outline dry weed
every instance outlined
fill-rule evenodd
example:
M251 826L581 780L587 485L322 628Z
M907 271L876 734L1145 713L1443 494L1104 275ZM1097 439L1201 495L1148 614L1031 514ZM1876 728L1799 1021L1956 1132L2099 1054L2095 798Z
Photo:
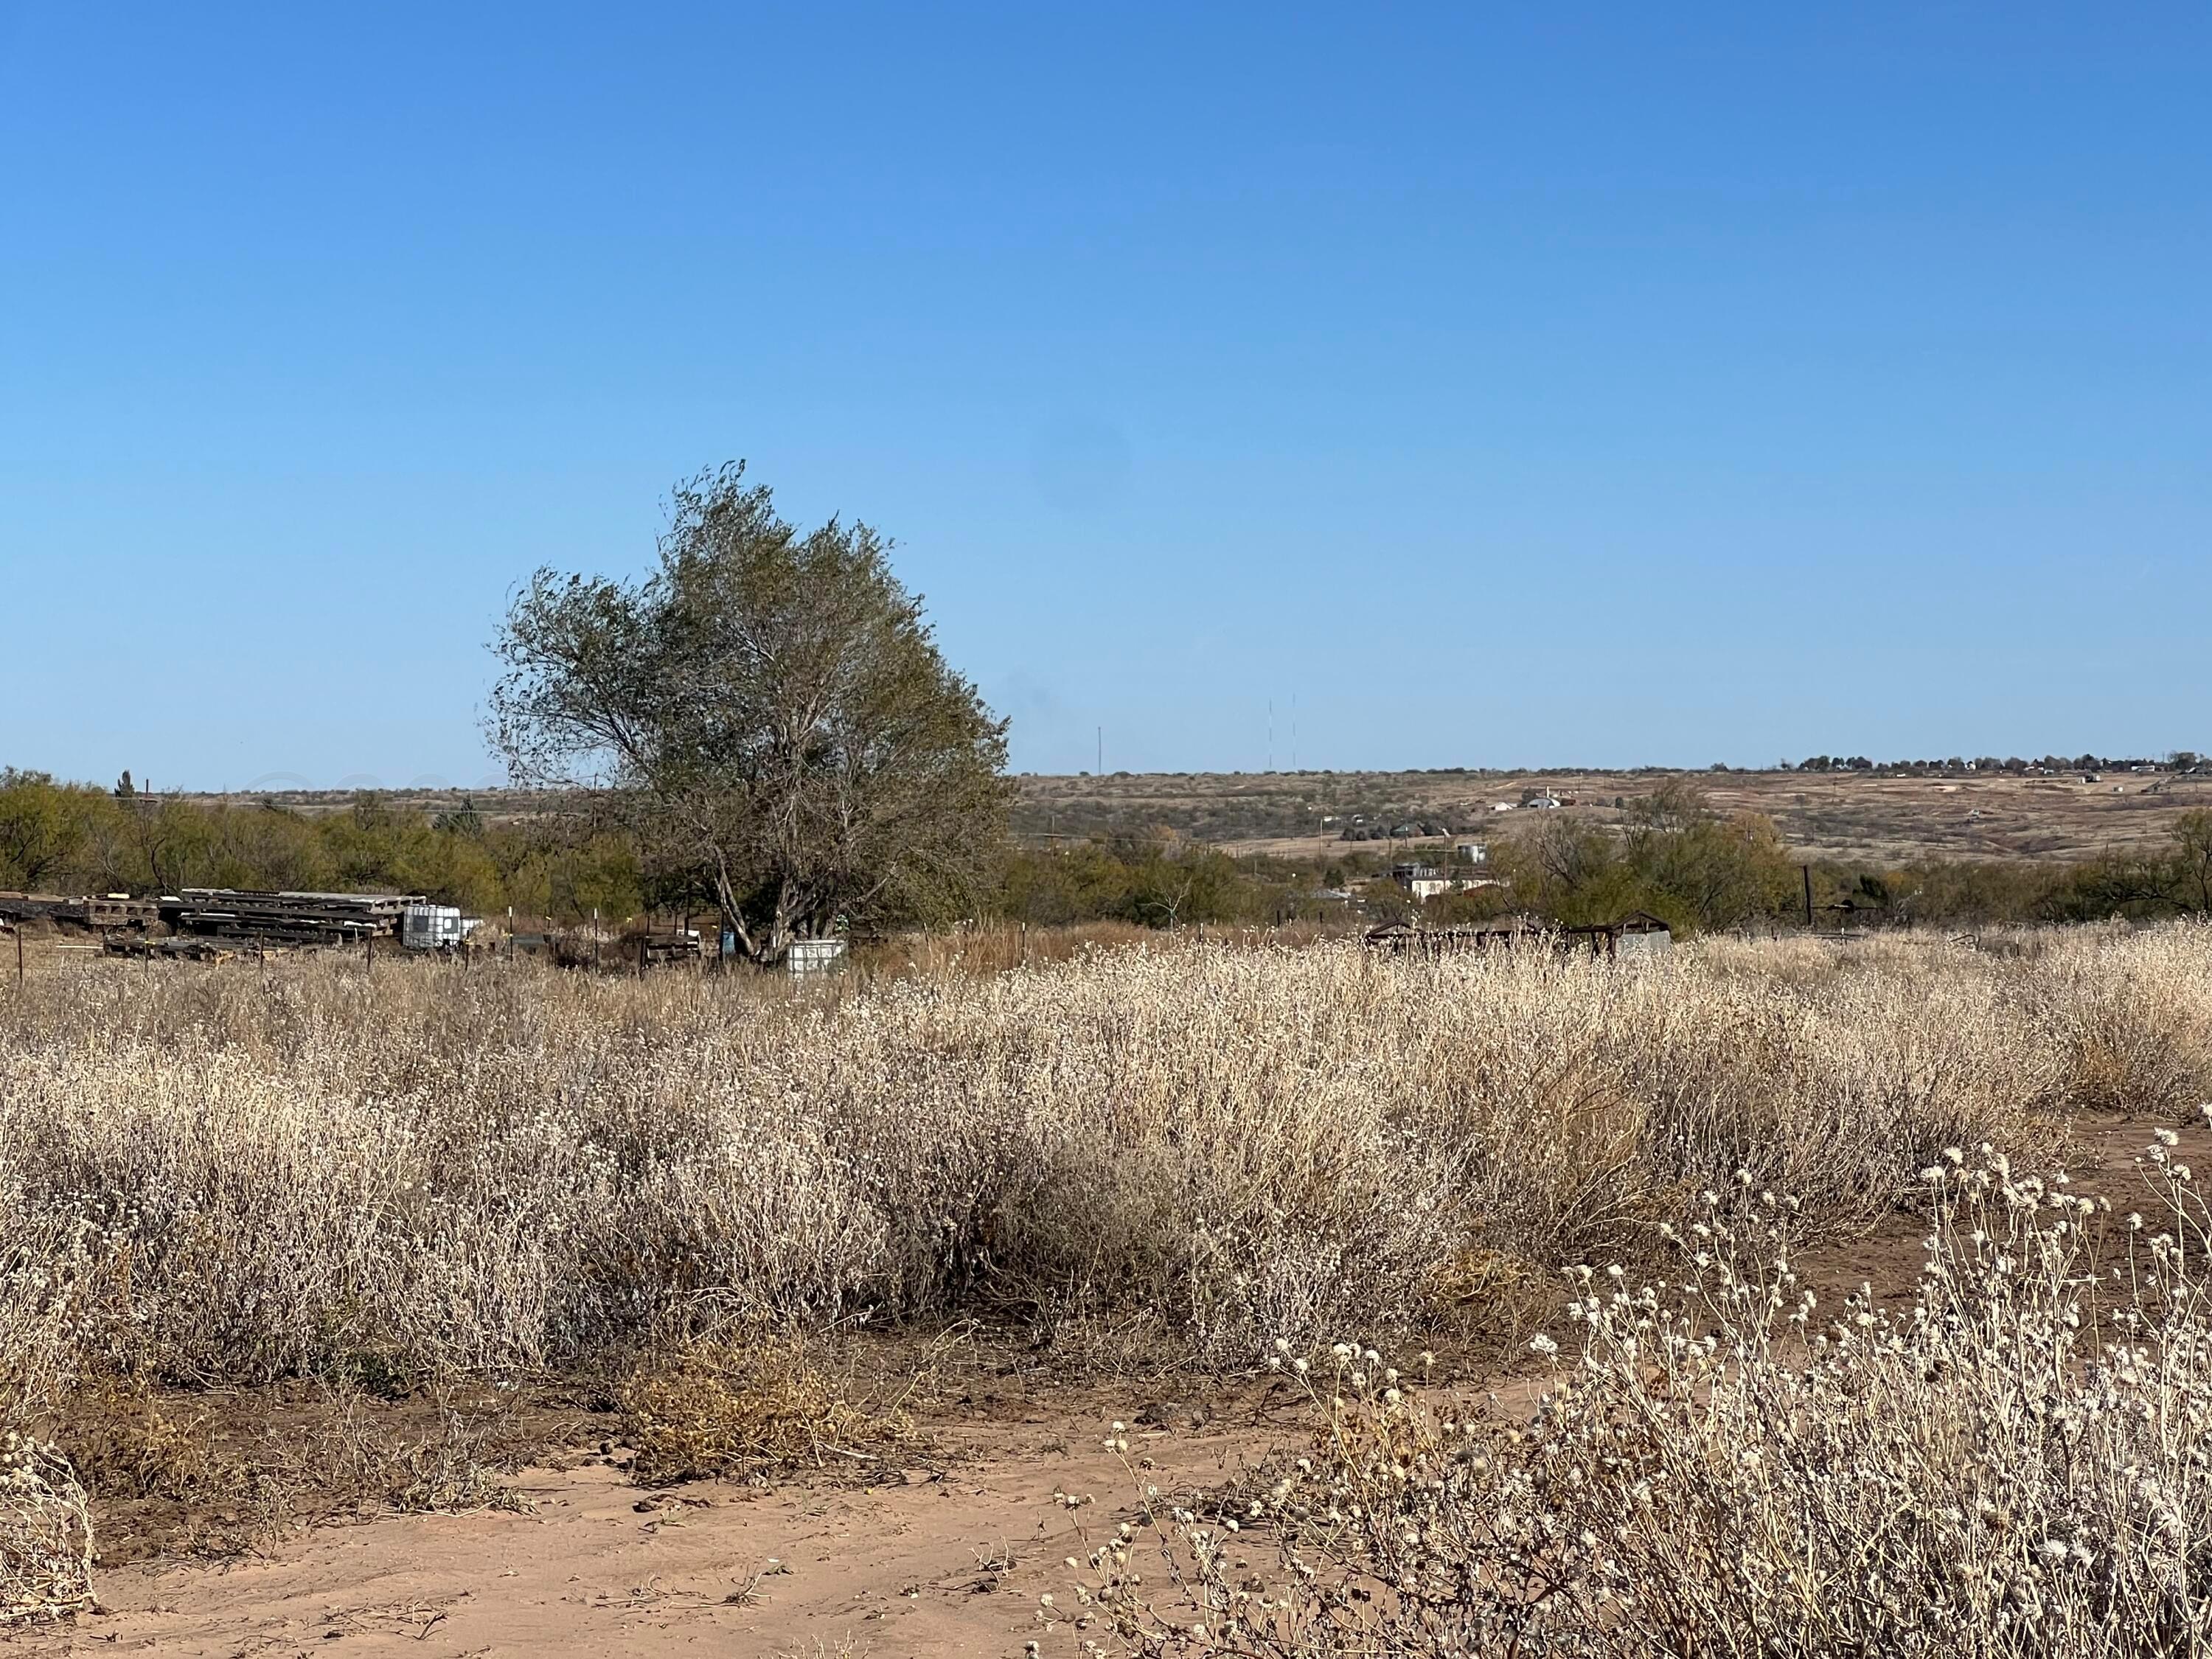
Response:
M877 1463L881 1448L908 1439L913 1425L898 1407L870 1408L820 1364L804 1340L792 1333L759 1327L740 1334L692 1340L656 1352L624 1383L617 1397L635 1480L654 1486L690 1480L743 1478L787 1468L841 1462L857 1470Z
M665 1478L861 1449L848 1409L760 1340L720 1341L732 1315L785 1332L866 1312L884 1323L989 1312L1089 1353L1142 1349L1147 1362L1241 1365L1270 1340L1512 1328L1562 1263L1614 1259L1636 1271L1735 1174L1800 1199L1799 1236L1844 1233L1928 1198L1914 1177L1948 1146L2045 1146L2068 1109L2163 1108L2212 1089L2212 927L2183 924L1975 942L1900 937L1858 945L1710 941L1633 969L1537 952L1401 962L1342 945L1139 944L986 975L971 962L914 963L819 992L712 977L605 980L516 963L454 967L290 960L264 973L87 961L0 1001L0 1431L49 1425L82 1377L130 1374L165 1389L340 1377L376 1392L592 1370L665 1340L678 1357L632 1384L646 1468ZM453 1507L502 1498L459 1419L401 1448L325 1448L365 1504ZM138 1419L132 1448L84 1437L100 1482L180 1488L204 1479L180 1420ZM33 1460L9 1511L68 1528L82 1497L66 1467ZM296 1512L273 1452L228 1504L246 1516Z
M92 1607L93 1528L88 1497L69 1463L55 1448L11 1431L0 1435L0 1627L30 1620L64 1617Z
M270 1448L296 1508L312 1503L322 1518L333 1512L462 1513L488 1509L526 1510L529 1503L499 1474L489 1449L497 1432L496 1425L473 1421L447 1405L436 1407L434 1425L427 1435L397 1431L358 1394L341 1393L321 1425L301 1440L274 1440Z
M78 1385L57 1414L65 1426L71 1463L82 1483L101 1499L167 1499L203 1506L234 1501L240 1495L240 1466L217 1445L209 1410L183 1411L155 1395L142 1379L100 1376Z
M101 1511L104 1559L130 1559L150 1549L220 1558L262 1548L302 1524L390 1513L527 1507L501 1473L516 1452L497 1413L465 1413L441 1401L397 1408L345 1385L319 1387L308 1399L280 1401L256 1395L224 1402L155 1392L143 1377L100 1375L82 1381L51 1417L78 1480Z
M1066 1613L1150 1654L1327 1656L1534 1651L1554 1655L2170 1655L2212 1648L2212 1215L2164 1131L2145 1152L2142 1211L2118 1218L2108 1201L2018 1173L2000 1153L1948 1149L1923 1172L1933 1208L1926 1266L1911 1308L1893 1315L1863 1291L1823 1309L1793 1271L1789 1205L1743 1183L1705 1196L1699 1218L1677 1235L1676 1279L1580 1269L1571 1314L1580 1350L1531 1418L1456 1412L1354 1343L1305 1359L1281 1343L1273 1363L1299 1381L1322 1430L1313 1452L1211 1499L1178 1504L1148 1492L1154 1553L1132 1523L1097 1547Z
M1657 1225L1738 1166L1802 1196L1808 1228L1848 1231L1911 1198L1911 1170L1947 1143L2034 1146L2051 1132L2034 1114L2081 1102L2154 1103L2209 1071L2212 930L2178 927L2124 937L2083 933L2005 956L1938 939L1880 940L1863 950L1717 942L1635 971L1534 953L1415 963L1339 946L1093 951L1068 963L979 979L943 974L810 997L711 979L595 980L515 964L362 975L354 963L290 962L264 976L179 963L159 975L95 963L0 1006L1 1391L51 1400L88 1354L185 1386L347 1374L390 1393L438 1376L519 1377L596 1363L706 1310L818 1322L866 1309L895 1319L991 1310L1064 1334L1126 1331L1226 1364L1275 1333L1412 1330L1473 1287L1529 1282L1583 1256L1647 1255Z

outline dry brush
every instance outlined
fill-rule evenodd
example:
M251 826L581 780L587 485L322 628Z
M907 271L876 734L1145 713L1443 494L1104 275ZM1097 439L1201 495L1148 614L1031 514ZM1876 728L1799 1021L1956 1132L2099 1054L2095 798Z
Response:
M73 1375L120 1372L185 1387L313 1375L514 1378L591 1365L747 1319L927 1321L964 1311L1025 1322L1042 1340L1171 1351L1238 1366L1268 1342L1358 1328L1376 1341L1522 1317L1550 1300L1563 1263L1646 1256L1704 1189L1735 1176L1798 1195L1811 1233L1859 1228L1911 1194L1914 1171L1952 1144L2043 1148L2069 1106L2169 1108L2212 1073L2212 930L2029 937L1994 951L1936 939L1881 940L1847 955L1816 945L1712 943L1634 969L1535 953L1406 963L1341 946L1121 949L994 977L921 975L842 994L787 995L742 979L600 980L507 964L380 969L325 959L252 970L87 965L0 1009L0 1429L45 1422Z

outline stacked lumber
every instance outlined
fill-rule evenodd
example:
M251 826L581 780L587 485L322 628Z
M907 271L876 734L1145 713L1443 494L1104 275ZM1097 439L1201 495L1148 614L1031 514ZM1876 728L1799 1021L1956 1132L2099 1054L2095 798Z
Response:
M0 917L13 921L44 920L58 924L103 930L118 927L145 928L158 920L159 908L153 900L108 895L71 897L57 895L0 891Z
M53 920L59 911L70 904L72 901L58 895L35 894L15 890L0 891L0 918L16 922L38 920Z
M188 888L161 901L161 914L173 927L185 933L278 945L339 945L398 933L406 906L424 902L418 895L251 891Z

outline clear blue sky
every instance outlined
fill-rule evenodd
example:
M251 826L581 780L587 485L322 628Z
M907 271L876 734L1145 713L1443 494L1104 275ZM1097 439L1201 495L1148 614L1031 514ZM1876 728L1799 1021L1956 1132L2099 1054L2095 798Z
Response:
M1109 769L1261 769L1273 698L1276 762L1314 766L1767 762L1782 754L2212 750L2212 12L2203 6L94 6L0 2L0 760L106 781L127 765L160 786L492 776L477 725L506 594L535 565L625 574L646 564L672 480L740 455L793 518L860 517L891 534L951 658L1012 720L1018 769L1087 768L1103 723Z

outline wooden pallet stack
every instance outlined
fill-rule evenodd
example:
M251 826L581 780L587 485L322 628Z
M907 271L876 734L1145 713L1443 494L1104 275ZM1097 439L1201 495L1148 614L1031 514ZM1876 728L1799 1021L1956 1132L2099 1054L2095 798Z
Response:
M118 928L146 929L159 920L159 908L155 901L113 895L70 896L9 891L0 893L0 919L18 921L43 920L62 926L104 931Z
M249 891L187 888L161 902L161 915L178 933L278 945L339 945L398 933L406 906L424 902L419 895Z
M77 902L80 908L74 919L81 920L84 926L105 932L116 929L145 930L159 921L159 906L154 899L94 894Z
M54 920L59 911L70 904L71 901L59 895L36 894L15 890L0 890L0 917L12 923Z

